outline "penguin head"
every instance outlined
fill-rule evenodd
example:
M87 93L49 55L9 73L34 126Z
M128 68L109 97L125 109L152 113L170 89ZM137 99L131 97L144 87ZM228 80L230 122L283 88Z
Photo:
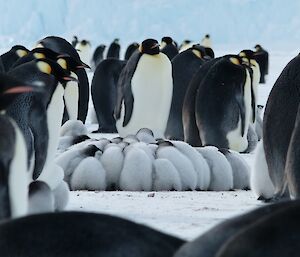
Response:
M254 47L256 51L258 51L262 50L262 48L260 44L256 44Z
M0 110L5 110L14 100L17 95L28 92L36 91L40 90L40 89L42 85L41 84L37 85L28 85L22 82L17 80L10 76L5 74L0 74Z
M170 37L163 37L161 41L161 45L160 47L161 49L165 47L167 45L173 45L175 46L173 39Z
M159 44L157 40L153 39L147 39L143 41L139 48L139 51L143 54L155 55L160 53Z
M204 47L199 44L195 44L190 48L194 55L199 58L204 58L206 56L206 52Z
M14 45L10 51L13 51L19 58L23 57L29 53L29 50L25 47L21 45L15 45L15 47Z
M119 44L119 40L120 42L119 38L115 38L113 42L113 43L118 44Z
M48 48L40 47L38 47L31 50L31 52L36 59L44 59L44 58L52 60L56 60L59 53L55 52L52 50Z
M90 67L86 64L81 61L76 60L68 55L59 55L56 61L64 70L75 71L82 68L86 68L90 69Z
M82 40L81 43L81 45L85 46L88 45L90 46L90 42L87 40Z
M78 80L70 75L70 71L68 70L63 69L58 63L48 59L40 59L36 60L36 65L40 72L50 75L53 75L58 81L64 85L65 85L65 83L70 81L74 81L78 82Z
M205 38L209 39L211 37L209 36L211 35L207 34L206 33Z

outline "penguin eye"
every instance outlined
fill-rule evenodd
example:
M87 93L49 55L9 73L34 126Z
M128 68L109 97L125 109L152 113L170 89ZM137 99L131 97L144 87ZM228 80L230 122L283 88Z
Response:
M19 48L16 52L16 53L20 58L26 55L27 55L27 51L20 49Z
M42 53L35 53L33 54L36 59L42 59L47 57Z
M67 63L65 59L61 58L60 57L57 61L57 62L62 68L66 70L67 68Z
M201 52L197 50L193 49L195 50L192 50L192 51L198 58L202 58Z
M52 70L51 66L47 63L43 61L39 61L37 64L38 69L42 72L47 74L51 74Z
M228 60L230 60L230 62L236 65L240 65L240 63L238 59L234 57L232 57Z

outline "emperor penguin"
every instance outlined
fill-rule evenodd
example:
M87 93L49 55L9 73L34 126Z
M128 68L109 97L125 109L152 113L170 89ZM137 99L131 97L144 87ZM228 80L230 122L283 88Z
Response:
M269 56L268 52L260 45L258 44L256 45L255 46L255 50L254 57L257 62L259 65L261 75L259 83L264 84L266 81L265 77L268 75L269 63Z
M5 219L22 216L27 214L28 206L28 187L29 181L27 171L27 149L24 137L18 126L12 118L5 114L5 111L8 107L15 99L19 95L26 92L30 92L34 89L22 82L16 80L12 77L8 75L0 74L0 120L1 124L0 129L0 164L1 168L0 175L0 219Z
M160 46L161 52L167 55L170 60L171 60L178 54L178 50L172 38L170 37L163 37L161 41L161 45Z
M8 72L12 65L20 58L28 54L29 50L25 47L21 45L15 45L7 52L1 55L0 58L3 65L4 71L4 72Z
M78 53L75 49L69 42L64 39L60 37L50 36L44 38L38 42L37 47L43 47L48 48L58 53L63 54L67 54L71 57L78 61L81 61ZM79 84L79 91L78 114L78 119L85 123L86 118L88 110L89 94L89 83L87 75L85 69L79 69L75 72L78 78Z
M104 59L104 51L106 47L104 44L102 44L98 46L95 50L93 54L92 60L92 64L93 70L95 70L100 62Z
M175 57L171 60L172 66L172 71L174 84L173 85L173 90L171 107L166 131L165 136L170 139L181 140L185 139L184 138L182 120L182 111L184 98L186 94L189 84L193 77L195 73L199 70L201 66L205 61L205 57L206 55L205 50L202 46L198 45L193 45L192 47L180 53Z
M199 87L196 98L196 121L200 136L203 145L213 145L219 148L228 148L235 151L242 152L246 150L248 146L247 134L250 122L251 108L251 81L248 70L243 66L239 57L235 55L229 55L221 58L208 72Z
M207 33L201 41L201 45L205 47L212 48L212 44L210 35L208 34Z
M296 118L300 101L299 97L300 83L299 73L300 61L300 55L298 55L287 64L276 81L269 95L265 109L263 124L263 136L264 150L270 177L275 189L275 193L272 199L277 200L282 198L289 197L288 187L290 182L285 171L287 163L287 157L290 145L291 145L291 139L295 126Z
M82 40L76 44L75 49L77 50L81 60L85 63L88 64L90 64L91 60L91 43L87 40Z
M114 39L114 40L110 45L108 49L106 58L108 59L109 58L114 58L119 59L120 53L120 48L121 48L119 43L119 39L117 38L118 39Z
M138 52L133 54L122 71L118 83L118 87L117 104L115 110L116 124L118 132L122 138L130 134L136 134L139 129L143 128L147 128L151 129L156 137L163 137L166 129L171 104L173 87L172 70L171 63L166 55L160 52L158 42L154 39L146 39L141 45Z
M127 47L124 57L125 60L128 60L131 56L139 47L139 43L135 42L132 43Z

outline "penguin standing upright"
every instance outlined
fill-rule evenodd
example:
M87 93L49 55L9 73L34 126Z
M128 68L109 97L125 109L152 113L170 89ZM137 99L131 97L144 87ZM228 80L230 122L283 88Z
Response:
M287 175L285 171L288 150L291 143L291 139L294 128L300 100L299 96L300 88L300 79L299 75L300 59L300 55L298 55L288 63L276 81L269 95L264 113L263 130L263 140L266 159L270 176L275 188L274 200L289 196L287 188Z
M85 123L86 118L88 110L89 94L89 83L87 75L85 69L79 69L75 72L78 78L79 84L79 91L78 114L78 119ZM39 47L43 47L48 48L58 53L63 54L67 54L73 58L78 61L80 61L80 57L75 49L69 42L62 38L53 36L49 36L39 41L38 46Z
M212 44L210 35L208 34L204 35L206 36L201 40L201 45L205 47L212 48Z
M78 41L79 41L77 36L73 36L73 39L71 43L74 48L75 48L76 44L77 46Z
M160 45L161 51L161 52L167 55L170 60L171 60L178 54L178 50L172 38L170 37L163 37L161 41L161 47Z
M0 175L0 219L6 219L12 217L24 216L27 212L28 183L27 166L27 150L25 141L21 131L15 122L8 115L1 113L0 118L1 125L0 128L0 164L1 168ZM20 82L7 75L0 74L0 110L1 112L7 109L10 104L14 101L16 97L22 93L31 91L34 89L21 82Z
M75 49L77 50L81 60L85 63L88 64L90 64L91 60L91 43L87 40L82 40L76 44Z
M259 82L263 84L265 83L265 76L268 75L269 63L269 55L267 51L263 48L262 47L261 45L257 44L255 47L256 52L255 50L254 57L255 59L259 65L261 75L260 80Z
M106 58L115 58L119 59L120 52L120 48L119 39L114 39L114 40L110 45L108 49L108 50Z
M97 67L95 71L91 86L91 90L93 103L97 117L99 125L97 132L104 133L117 133L115 117L113 115L116 103L117 93L117 85L120 74L122 70L126 64L126 62L118 59L111 58L102 61Z
M222 58L211 68L202 82L199 87L196 98L196 122L198 127L201 140L204 145L213 145L222 148L229 148L236 151L241 152L245 151L248 147L247 134L250 122L251 106L251 86L250 75L246 68L241 65L241 61L238 56L230 55Z
M124 57L125 60L128 60L135 51L139 48L139 44L135 42L131 44L127 47Z
M0 57L4 70L4 72L8 72L12 65L20 58L28 54L29 50L23 46L21 45L15 45L7 52L1 55Z
M156 137L163 137L167 124L171 104L173 87L172 70L171 63L166 55L160 52L158 42L153 39L148 39L143 41L139 49L128 61L121 73L118 83L118 91L117 104L115 110L116 124L119 134L123 137L129 134L136 134L138 130L145 127L151 129Z
M172 102L166 131L165 134L166 138L180 140L184 140L183 128L182 121L182 110L184 98L189 84L192 78L197 71L205 61L205 49L198 45L194 45L193 47L186 50L177 55L172 61L172 71L174 83L173 88Z
M96 69L99 63L103 60L104 56L104 51L106 47L104 44L99 45L95 50L92 58L92 65L94 70Z

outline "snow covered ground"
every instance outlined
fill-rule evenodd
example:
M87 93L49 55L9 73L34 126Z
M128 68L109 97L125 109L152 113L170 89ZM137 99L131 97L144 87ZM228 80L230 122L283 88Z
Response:
M67 209L72 210L88 211L104 213L120 216L140 223L145 224L160 230L180 237L189 240L194 238L218 223L228 218L242 213L257 207L261 204L250 191L212 192L128 192L121 191L111 192L94 192L78 191L76 192L71 192L70 202ZM267 84L259 86L259 97L258 104L265 105L267 98L272 87L277 78L284 67L298 52L270 52L270 69L268 77ZM215 55L219 56L228 53L236 53L243 49L239 49L232 50L217 50ZM251 167L253 164L254 154L242 155ZM103 134L98 134L97 137L107 137L111 138L115 135ZM89 127L90 132L98 127L94 125ZM89 74L90 79L93 74Z

